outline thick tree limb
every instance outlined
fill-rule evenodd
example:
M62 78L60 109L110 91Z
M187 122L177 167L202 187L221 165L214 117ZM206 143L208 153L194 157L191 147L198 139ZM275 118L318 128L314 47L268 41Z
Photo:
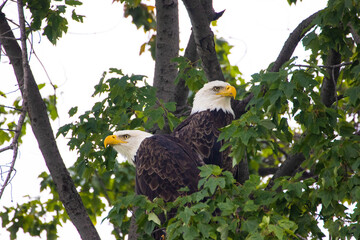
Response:
M27 91L24 93L24 74L22 62L22 51L17 43L4 14L0 12L0 41L7 55L10 59L12 65L23 96L27 94L27 108L33 132L38 142L41 151L56 187L59 197L63 204L71 220L77 229L82 239L100 239L98 234L88 215L79 195L59 153L47 113L46 107L30 69L28 69L28 82Z
M290 59L294 51L298 44L305 35L312 27L314 24L312 23L315 18L317 17L320 12L321 11L318 11L307 18L301 22L289 36L284 45L272 67L270 71L271 72L278 72L281 66Z
M209 81L216 80L225 80L216 54L215 47L214 37L213 33L210 28L209 24L209 20L206 12L200 0L182 0L188 12L191 21L194 38L197 49L198 54L202 61L204 71L206 76Z
M321 88L320 96L322 101L325 106L330 107L336 100L337 102L337 95L336 88L337 82L340 72L340 67L336 67L334 68L327 68L326 73L327 71L327 75L324 77L323 82ZM327 57L326 64L327 66L337 65L341 63L341 54L336 51L337 50L331 49L330 49Z
M177 104L177 112L181 112L186 105L189 91L190 90L186 87L185 82L186 80L181 78L176 86L175 95L175 100ZM197 48L195 43L194 34L192 30L185 52L184 57L189 60L190 60L191 64L195 64L200 58L198 53L197 52ZM224 12L224 11L218 13L214 11L212 4L212 0L201 0L201 3L205 11L208 21L208 25L212 21L216 20L221 17ZM185 73L186 73L188 69L185 69Z
M289 36L275 62L269 72L278 72L281 66L290 59L296 47L300 41L311 28L313 25L313 21L318 15L320 11L318 11L307 18L301 22ZM273 185L275 179L282 176L291 176L294 172L306 158L301 154L296 154L286 160L275 174L267 187L269 190ZM245 108L252 98L253 96L251 93L247 98L242 101L237 102L235 101L232 102L232 106L237 117L239 117L248 110Z
M305 35L311 28L313 26L312 22L318 15L320 11L318 11L307 18L301 22L289 36L284 45L273 65L269 72L278 72L280 68L285 62L289 61L296 47L301 40ZM247 111L246 109L247 105L251 100L253 98L253 94L251 92L246 98L241 101L232 101L232 107L236 115L236 118L238 118Z
M274 185L274 182L277 178L285 176L292 176L295 172L305 160L305 156L301 153L297 153L297 154L292 155L289 159L282 163L280 167L276 172L265 189L267 190L271 189Z

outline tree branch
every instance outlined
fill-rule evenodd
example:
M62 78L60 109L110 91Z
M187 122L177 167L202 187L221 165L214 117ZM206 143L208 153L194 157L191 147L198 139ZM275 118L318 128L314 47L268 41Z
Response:
M322 101L325 106L330 107L336 100L337 102L337 93L336 88L337 82L340 72L340 66L332 68L329 68L326 70L327 74L324 78L323 81L321 88L320 96ZM329 66L338 65L341 63L341 54L335 50L334 49L330 49L327 57L326 64L327 65Z
M350 27L350 31L356 44L360 45L358 44L360 44L360 37L356 30L355 29L352 24L349 23L348 26Z
M213 33L210 28L209 24L210 22L206 12L200 0L182 0L188 12L191 21L192 27L192 31L194 35L194 39L197 49L198 54L202 61L204 71L206 76L209 81L216 80L221 80L225 81L219 62L216 55L214 37Z
M14 69L15 74L23 96L27 94L27 108L33 132L37 140L38 144L54 182L60 198L71 220L77 229L82 239L100 239L98 234L88 215L80 197L68 172L58 150L51 126L49 120L46 107L30 69L28 69L28 84L26 94L24 90L24 73L21 59L22 51L16 41L4 14L0 12L0 41L7 54Z
M266 190L267 190L271 189L274 185L275 179L285 176L292 176L294 173L300 166L304 161L305 160L305 156L301 153L298 153L291 156L291 157L281 164L280 168L278 169L274 175L265 189Z
M271 72L278 72L281 66L290 59L298 44L305 35L314 25L312 22L317 17L321 10L313 14L301 22L289 36L284 45L272 67L270 71Z
M26 111L22 111L19 118L16 129L14 137L10 146L6 148L0 149L2 150L1 152L5 150L3 149L8 149L6 150L12 149L13 151L13 156L9 171L5 180L0 191L0 200L2 196L6 186L7 186L11 178L11 175L14 169L14 166L16 161L18 150L18 140L20 136L22 127L23 126L26 114Z
M187 102L187 99L189 91L185 84L186 80L181 78L175 88L175 100L177 104L177 112L180 112L185 106ZM195 64L200 58L198 53L197 52L197 48L195 43L194 34L192 30L185 52L184 57L189 60L191 64ZM224 11L222 11L218 13L214 11L212 4L212 0L201 0L201 3L206 13L207 18L209 23L207 24L210 24L210 22L218 19L223 15ZM188 70L190 69L185 69L185 74Z

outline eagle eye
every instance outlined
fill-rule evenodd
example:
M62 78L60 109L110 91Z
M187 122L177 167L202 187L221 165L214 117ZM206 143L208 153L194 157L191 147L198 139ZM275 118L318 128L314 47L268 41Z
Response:
M214 86L212 90L216 92L218 92L220 89L220 87L218 86Z
M123 139L125 139L125 140L131 137L129 136L131 135L126 134L124 136L123 134Z

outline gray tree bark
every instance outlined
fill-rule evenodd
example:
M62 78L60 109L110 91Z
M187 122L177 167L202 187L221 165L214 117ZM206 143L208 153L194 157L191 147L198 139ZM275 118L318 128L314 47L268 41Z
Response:
M340 66L338 67L333 67L331 66L337 65L341 63L341 54L336 51L337 50L331 49L330 48L327 58L326 62L326 66L328 66L327 71L326 69L327 75L324 77L323 82L321 88L320 96L322 101L325 106L330 107L337 99L337 95L336 86L340 71Z
M192 26L192 30L194 35L194 40L197 48L197 52L202 61L204 71L206 76L209 81L218 80L226 81L223 74L216 54L215 47L214 37L213 33L210 28L209 23L209 18L205 9L202 4L200 0L182 0L186 8L190 18ZM210 2L204 2L204 4Z
M175 80L178 73L176 63L172 62L172 59L178 56L179 50L179 31L178 0L156 0L156 17L157 25L156 48L155 70L153 86L157 88L157 97L165 102L175 102Z
M22 60L22 52L6 19L4 14L0 11L0 42L10 60L14 70L22 95L27 95L26 107L30 120L31 126L38 143L41 151L56 187L59 197L63 204L70 219L79 233L82 239L92 239L96 240L100 238L93 224L90 219L86 210L70 176L60 155L53 133L47 113L46 106L41 96L33 75L29 67L27 77L27 90L24 90L24 74Z

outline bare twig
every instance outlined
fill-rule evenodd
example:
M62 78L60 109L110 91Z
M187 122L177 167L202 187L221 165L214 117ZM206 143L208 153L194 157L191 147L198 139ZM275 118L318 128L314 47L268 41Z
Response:
M318 67L323 68L327 68L332 69L341 67L353 64L353 62L346 62L342 63L333 65L315 65L317 66L309 65L297 64L293 66L300 67L314 68Z
M9 171L5 180L1 188L0 193L0 200L1 198L3 193L11 178L11 175L14 169L14 166L16 161L18 150L18 140L20 136L22 127L25 119L26 113L27 112L23 111L20 116L18 122L13 140L10 146L7 147L2 149L1 150L0 152L4 151L4 149L8 150L12 148L13 150L13 156Z
M5 0L1 6L0 7L0 11L2 11L3 7L6 5L7 1L8 0Z
M22 111L22 109L17 108L13 107L0 104L0 108L1 107L7 108L19 111Z
M0 148L0 153L8 150L13 149L13 147L11 143L10 145L1 149Z
M5 131L11 131L16 132L16 130L12 129L8 129L0 128L0 130Z

